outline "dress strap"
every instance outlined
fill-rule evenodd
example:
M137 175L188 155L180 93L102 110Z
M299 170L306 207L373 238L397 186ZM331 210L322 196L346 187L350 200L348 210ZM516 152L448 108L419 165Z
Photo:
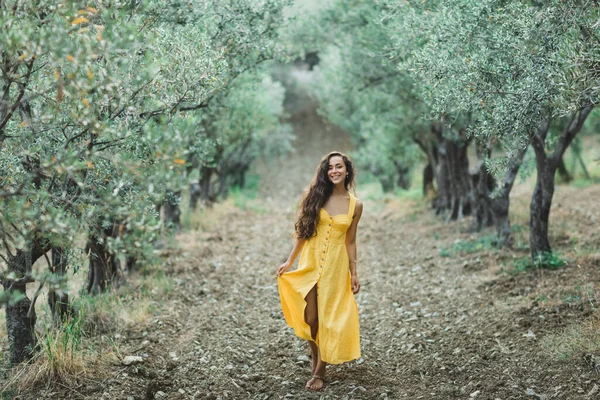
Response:
M356 202L356 198L350 193L349 192L350 197L350 201L348 215L352 218L354 214L355 206Z

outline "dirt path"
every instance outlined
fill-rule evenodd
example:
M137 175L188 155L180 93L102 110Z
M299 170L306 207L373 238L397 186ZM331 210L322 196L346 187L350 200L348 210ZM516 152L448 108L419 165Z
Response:
M461 224L445 224L425 209L403 203L367 201L359 232L359 273L363 289L357 297L360 311L362 354L361 360L328 368L326 390L316 394L304 390L310 367L307 344L293 336L282 317L274 272L290 250L294 218L293 205L310 178L322 153L333 148L347 149L347 138L334 129L325 130L317 115L309 107L292 120L299 135L299 152L268 170L262 165L262 199L245 211L224 203L205 215L203 230L182 234L178 239L179 249L170 257L169 267L176 284L150 327L121 339L119 350L123 355L144 353L147 357L143 365L115 370L114 378L104 382L90 398L103 394L109 398L228 399L277 399L281 398L368 399L396 398L417 399L592 399L599 377L578 358L561 363L543 351L540 338L588 317L594 311L586 304L540 304L535 300L541 286L551 288L573 277L572 269L520 276L498 275L499 266L507 254L487 250L458 257L441 257L442 249L451 247L455 238L470 236L459 232ZM598 287L598 276L583 267L576 278ZM599 188L588 188L583 196L591 201L600 194Z
M373 399L378 398L441 399L480 398L484 399L559 398L568 399L585 398L599 377L578 363L559 363L541 353L537 340L543 334L582 318L589 310L536 307L523 284L507 278L500 278L478 258L453 260L437 256L440 246L451 243L435 239L436 235L451 237L455 229L423 214L412 223L409 216L384 218L369 212L369 203L361 226L360 267L363 289L357 298L360 310L363 358L359 361L329 368L327 389L319 395L309 393L302 387L309 376L308 347L286 327L280 310L274 271L289 250L292 213L274 211L263 215L235 210L226 211L218 218L219 224L208 232L181 236L181 253L172 260L177 287L148 335L153 345L146 349L148 360L143 375L116 376L110 393L123 386L122 394L163 391L171 398L243 399L292 398ZM560 274L549 275L549 285L562 279ZM526 393L536 393L552 397L531 397ZM131 342L131 348L138 347L140 340Z

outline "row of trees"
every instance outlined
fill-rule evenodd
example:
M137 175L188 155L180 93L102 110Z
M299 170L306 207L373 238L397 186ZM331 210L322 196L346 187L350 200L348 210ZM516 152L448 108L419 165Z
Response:
M548 237L549 214L554 190L555 171L561 166L564 153L581 131L597 102L600 88L600 6L594 1L512 1L495 0L358 1L336 0L310 28L326 43L320 48L322 78L315 89L327 118L354 134L358 148L357 159L381 180L384 188L393 188L394 182L404 186L406 172L420 152L428 162L423 172L424 190L436 186L434 208L450 220L473 214L478 229L495 224L501 244L512 244L509 215L509 195L529 146L534 149L537 180L530 207L530 244L532 259L543 263L552 251ZM470 147L475 149L479 162L471 173L466 151Z
M188 2L159 0L68 2L0 0L0 71L0 276L4 290L0 304L5 304L11 363L18 363L28 358L36 347L36 298L45 287L57 325L72 312L65 286L67 269L82 253L90 259L86 291L91 294L102 292L119 281L121 267L133 268L151 261L162 226L160 208L168 221L177 224L182 190L195 177L191 189L193 205L201 198L212 202L234 185L243 185L245 172L256 156L277 154L289 149L291 138L289 128L282 124L283 87L270 79L266 65L269 60L287 58L277 41L287 0L203 0ZM35 274L31 266L39 259L46 259L48 271ZM38 283L34 298L27 297L26 286ZM77 247L83 238L87 243L85 250Z

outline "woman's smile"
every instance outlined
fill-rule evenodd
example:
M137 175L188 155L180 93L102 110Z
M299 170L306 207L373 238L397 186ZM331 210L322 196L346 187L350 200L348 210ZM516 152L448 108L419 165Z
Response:
M340 182L344 180L346 175L346 167L344 162L342 158L337 156L333 156L335 157L331 157L329 164L328 176L331 182L335 184Z

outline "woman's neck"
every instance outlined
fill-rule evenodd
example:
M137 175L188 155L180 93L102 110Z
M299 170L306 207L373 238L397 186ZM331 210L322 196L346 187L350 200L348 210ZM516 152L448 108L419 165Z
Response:
M334 185L332 192L332 196L342 196L346 195L347 191L343 183L336 185Z

